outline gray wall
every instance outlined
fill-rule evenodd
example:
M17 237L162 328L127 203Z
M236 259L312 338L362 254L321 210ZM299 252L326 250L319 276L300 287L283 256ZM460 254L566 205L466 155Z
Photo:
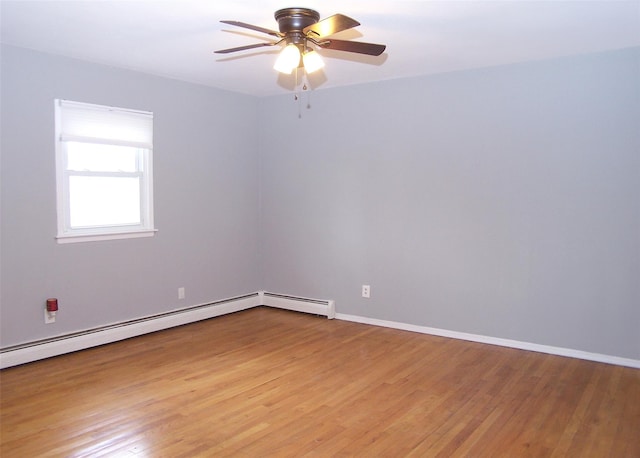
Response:
M257 100L251 97L142 74L3 46L2 51L1 110L2 186L1 243L2 279L0 319L1 347L166 311L252 292L258 290L258 137L253 126L257 125ZM154 111L154 173L156 237L148 238L57 245L56 240L56 214L53 98L57 98ZM42 312L46 297L59 297L60 309L56 324L44 325ZM186 300L177 300L177 288L186 287Z
M302 109L302 120L292 96L261 99L261 231L262 286L269 291L336 300L337 312L630 358L640 359L640 48L608 53L386 82L311 93L311 110ZM361 284L371 284L372 299L360 298Z
M302 120L291 95L261 99L9 47L2 47L1 90L2 170L0 346L10 345L260 290L334 299L339 313L349 314L640 359L640 49L318 91L311 95L309 111L303 95ZM56 226L53 120L54 97L154 111L155 115L154 181L157 235L153 238L59 245L54 240ZM49 296L58 296L62 307L56 325L43 325L42 306ZM372 285L372 299L360 299L360 285ZM176 299L179 286L186 286L187 300Z

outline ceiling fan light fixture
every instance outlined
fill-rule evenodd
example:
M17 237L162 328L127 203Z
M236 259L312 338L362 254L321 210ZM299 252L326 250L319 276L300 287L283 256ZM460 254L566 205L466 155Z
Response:
M303 62L305 70L308 75L324 67L324 62L319 54L315 50L310 50L303 55Z
M360 25L358 21L339 13L320 20L320 15L317 11L307 8L294 7L277 10L274 15L278 25L278 31L234 20L221 20L222 23L244 28L262 33L275 37L275 41L257 43L214 51L223 54L285 44L274 64L274 69L279 72L291 75L295 68L295 86L298 87L298 68L303 70L303 76L315 72L324 67L324 62L315 49L306 45L312 44L319 49L326 49L375 56L381 55L387 47L379 44L328 38L337 33L351 29ZM302 89L307 89L305 84Z
M300 62L300 51L298 47L294 44L289 44L282 50L277 59L274 65L274 69L279 72L287 74L291 74L294 69L297 68Z

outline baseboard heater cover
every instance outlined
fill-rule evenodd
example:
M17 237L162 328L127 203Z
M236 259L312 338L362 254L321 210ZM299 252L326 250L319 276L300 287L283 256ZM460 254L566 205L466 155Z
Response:
M253 293L246 295L207 303L164 313L77 332L4 348L0 350L0 369L43 359L106 344L149 333L248 309L260 305L261 293Z
M329 319L335 318L335 302L332 300L324 300L307 298L262 291L260 293L262 305L277 308L325 316Z

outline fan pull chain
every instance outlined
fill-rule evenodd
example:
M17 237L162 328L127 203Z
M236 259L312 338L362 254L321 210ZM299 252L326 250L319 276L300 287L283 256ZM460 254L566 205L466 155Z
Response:
M298 92L298 68L296 68L295 71L295 90L294 99L297 103L298 112L298 116L299 120L302 116L301 115L301 110L300 105L301 103L300 98Z
M303 87L303 91L307 92L306 93L306 107L304 107L308 110L311 109L311 104L310 102L312 89L309 86L308 88L306 83L304 83ZM305 78L308 83L309 80L308 76L305 70Z
M298 88L299 84L302 84L302 91L306 92L306 104L305 109L311 109L310 96L310 89L307 85L307 78L306 71L299 82L298 68L296 68L295 71L294 101L297 103L298 113L298 119L302 118L302 96Z
M310 98L311 88L307 86L308 79L308 75L305 70L304 76L305 78L302 89L306 94L306 104L305 108L308 110L311 109Z
M303 83L303 85L302 90L306 92L308 88L307 87L306 83ZM299 107L299 111L301 111L301 107ZM307 93L307 100L308 98L308 91ZM308 107L308 102L307 104L307 109ZM301 119L301 114L299 116Z

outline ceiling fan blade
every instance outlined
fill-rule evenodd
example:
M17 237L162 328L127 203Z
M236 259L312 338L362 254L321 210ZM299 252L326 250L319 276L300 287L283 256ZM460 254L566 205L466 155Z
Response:
M377 56L383 53L386 49L386 45L343 40L327 39L316 44L322 48L357 53Z
M220 22L231 25L245 28L263 33L274 36L280 38L285 35L277 31L268 29L250 24L238 21L226 20L221 20Z
M231 53L239 51L242 51L255 48L267 46L273 46L278 43L259 43L257 44L248 45L237 47L214 51L216 53L224 54Z
M313 38L320 38L332 35L339 32L358 26L359 22L347 16L340 14L336 14L304 28L303 33L308 36L311 32Z

